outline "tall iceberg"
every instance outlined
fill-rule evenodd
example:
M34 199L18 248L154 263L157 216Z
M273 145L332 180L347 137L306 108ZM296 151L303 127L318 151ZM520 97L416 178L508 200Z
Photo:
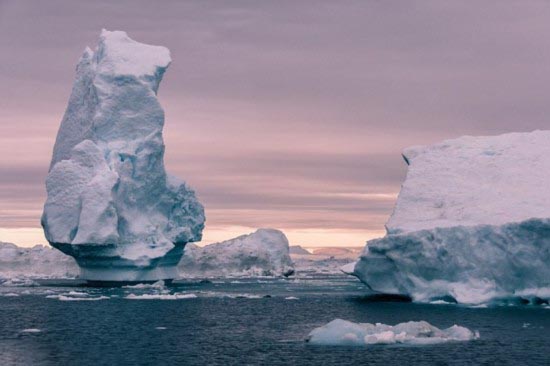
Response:
M185 243L200 241L205 220L203 207L185 182L166 174L163 161L164 147L162 132L164 121L164 112L157 98L158 87L171 60L169 50L164 47L143 44L130 39L125 32L102 30L96 52L86 48L77 66L76 77L68 105L58 133L46 185L48 195L42 218L42 224L47 239L52 246L74 257L81 269L81 278L93 281L142 281L175 278L177 274L176 266L182 256Z
M546 189L550 181L550 131L537 131L529 133L513 133L490 137L463 137L424 147L413 147L405 150L403 155L409 169L393 213L387 223L387 235L383 238L369 241L352 272L374 291L390 294L407 295L420 302L440 298L453 299L460 303L482 303L498 298L518 297L528 301L547 301L550 297L550 190Z

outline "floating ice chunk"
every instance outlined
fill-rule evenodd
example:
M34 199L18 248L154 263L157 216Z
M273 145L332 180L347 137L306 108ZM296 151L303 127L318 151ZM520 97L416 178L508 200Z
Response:
M122 288L135 289L164 289L165 287L165 283L162 279L151 284L143 283L132 285L122 286Z
M377 344L407 344L424 345L458 341L469 341L479 338L479 333L470 331L469 329L455 325L449 328L442 330L424 321L413 321L399 324L392 326L379 323L374 324L366 323L355 323L340 319L336 319L321 327L317 328L310 332L306 340L311 344L320 345L346 345L361 346Z
M190 299L197 298L197 295L193 294L142 294L138 295L134 294L130 294L125 297L125 299L136 300L169 300Z
M29 328L21 330L22 333L40 333L41 331L40 329L34 328Z
M299 299L298 297L290 296L289 297L285 297L285 300L299 300Z

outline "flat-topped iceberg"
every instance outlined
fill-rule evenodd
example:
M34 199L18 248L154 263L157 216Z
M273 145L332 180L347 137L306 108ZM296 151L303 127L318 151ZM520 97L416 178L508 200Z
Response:
M393 213L387 224L388 236L368 242L353 272L374 291L390 294L408 295L417 301L427 301L440 298L450 299L460 303L476 304L500 298L520 297L524 300L537 302L549 300L540 297L550 285L550 190L545 189L550 179L550 131L536 131L531 133L514 133L491 137L464 137L427 147L416 147L405 150L404 157L408 165L408 172Z
M238 277L269 276L288 276L294 272L294 267L289 254L289 243L283 232L273 229L259 229L253 233L222 242L208 245L204 247L189 245L185 250L185 254L179 266L180 274L184 277Z
M168 49L139 43L132 40L124 32L103 30L96 51L86 49L77 67L76 78L66 111L58 133L46 185L48 195L42 218L42 223L46 237L50 244L75 258L81 269L81 277L88 280L107 281L141 281L173 278L177 276L176 266L181 258L186 243L200 241L205 220L203 207L197 200L193 191L182 181L166 174L163 161L164 149L162 134L164 113L157 99L157 91L163 75L171 61Z
M315 329L309 333L306 339L310 344L319 345L342 346L355 346L400 344L423 345L429 345L449 342L468 341L479 338L479 333L470 330L464 327L454 325L446 329L440 329L432 325L425 321L412 321L398 324L393 326L379 323L374 324L366 323L355 323L340 319L336 319L323 326Z

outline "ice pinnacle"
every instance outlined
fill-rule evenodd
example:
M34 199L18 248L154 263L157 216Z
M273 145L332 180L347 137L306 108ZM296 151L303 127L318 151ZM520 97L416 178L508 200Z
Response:
M94 281L142 281L174 278L177 274L176 266L181 258L186 243L200 241L205 220L203 207L186 183L166 173L163 160L164 150L162 131L164 123L164 112L157 98L158 87L171 60L169 50L164 47L143 44L130 39L125 32L103 30L96 51L86 49L77 66L76 77L67 108L58 133L46 185L48 195L42 218L42 224L47 239L51 245L75 258L81 269L81 278Z

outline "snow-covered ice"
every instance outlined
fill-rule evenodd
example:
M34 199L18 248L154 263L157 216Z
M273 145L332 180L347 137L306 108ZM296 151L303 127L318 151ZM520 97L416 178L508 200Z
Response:
M42 332L42 330L35 328L29 328L21 330L22 333L38 333Z
M479 338L479 333L470 330L464 327L454 325L446 329L440 329L432 325L425 321L412 321L398 324L393 326L379 323L374 324L366 323L355 323L340 319L335 319L327 324L315 329L309 333L306 340L311 344L317 345L344 346L362 346L378 344L386 345L393 344L428 345L448 342L467 341L473 340Z
M7 278L16 280L18 278L73 278L79 275L79 269L74 259L64 254L57 250L41 245L37 245L31 248L22 248L10 243L6 243L0 242L0 278Z
M474 304L485 303L499 298L518 297L549 299L550 271L550 191L545 189L550 177L550 131L537 131L530 133L514 133L491 137L464 137L432 146L407 149L403 155L409 166L407 176L393 213L387 224L388 236L369 241L352 273L377 292L408 295L417 301L426 301L452 299L459 303Z
M197 200L193 191L183 181L166 174L163 161L164 147L162 132L164 121L164 112L157 99L157 92L164 73L171 62L168 48L137 43L120 31L110 32L103 29L96 52L87 48L79 62L71 96L58 133L46 185L48 195L42 218L45 235L51 245L74 257L81 268L81 278L100 281L141 281L173 278L177 276L176 266L181 257L185 243L200 241L205 220L203 207Z
M264 276L286 276L292 274L294 270L293 264L289 255L289 246L287 238L281 231L273 229L259 229L252 233L219 243L211 244L201 248L195 245L188 245L185 250L185 254L178 267L182 277L241 277Z
M389 234L404 233L447 227L485 225L500 225L513 222L519 222L534 218L550 218L550 191L542 188L547 185L550 179L550 131L536 131L528 133L511 133L497 136L479 137L466 136L430 146L417 146L406 149L403 154L408 167L406 179L402 186L394 211L386 225Z

